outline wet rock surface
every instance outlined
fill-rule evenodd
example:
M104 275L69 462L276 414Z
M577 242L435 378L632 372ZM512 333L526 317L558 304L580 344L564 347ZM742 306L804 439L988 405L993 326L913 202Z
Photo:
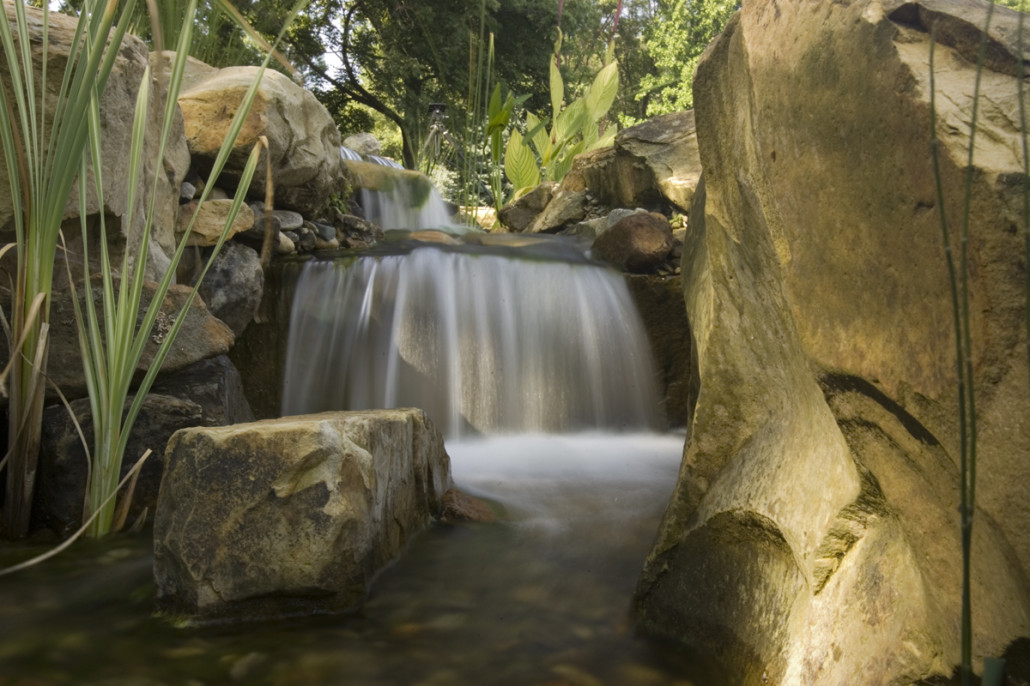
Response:
M420 409L325 413L216 428L183 430L174 435L166 452L166 468L155 516L155 572L160 610L193 623L270 619L355 609L363 600L372 578L397 556L441 512L443 494L451 485L449 460L440 435Z

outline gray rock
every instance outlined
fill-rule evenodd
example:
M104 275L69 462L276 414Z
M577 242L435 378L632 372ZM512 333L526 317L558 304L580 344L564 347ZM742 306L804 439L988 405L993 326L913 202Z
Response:
M590 200L588 194L585 190L575 191L568 191L558 190L544 209L532 222L526 232L533 233L553 233L559 231L567 225L583 220L587 215L587 210Z
M244 394L241 375L235 366L225 354L197 362L174 373L159 375L152 389L153 393L188 400L200 406L204 420L200 424L206 426L222 426L253 421L255 417Z
M55 531L62 536L67 536L81 525L89 469L86 452L65 405L54 405L44 411L36 494L33 505L33 521L35 525ZM120 474L124 476L147 449L152 450L140 473L127 520L129 525L146 512L153 513L162 477L164 446L176 430L210 423L199 404L186 399L151 393L145 400L131 432ZM94 452L92 420L88 398L71 401L71 408L85 436L90 452Z
M365 132L348 135L343 141L343 145L363 156L377 156L382 155L382 150L381 143L372 133Z
M613 264L627 271L635 273L646 273L655 271L666 262L673 247L672 231L668 221L664 216L656 213L638 213L632 212L619 220L595 240L592 247L593 256Z
M254 318L260 304L263 292L264 278L259 255L255 249L236 242L228 242L224 246L206 274L199 291L210 312L227 324L237 338Z
M189 429L174 434L166 454L166 472L159 498L154 528L155 551L154 566L159 611L192 623L225 622L351 610L361 603L374 576L399 555L403 548L441 512L444 493L451 487L449 463L440 434L420 410L385 410L300 416L213 429Z
M304 226L316 234L320 240L328 242L336 239L336 229L331 225L319 222L305 221Z
M273 211L273 215L278 222L281 230L296 230L301 228L304 224L304 219L302 215L296 212L285 210L277 209Z

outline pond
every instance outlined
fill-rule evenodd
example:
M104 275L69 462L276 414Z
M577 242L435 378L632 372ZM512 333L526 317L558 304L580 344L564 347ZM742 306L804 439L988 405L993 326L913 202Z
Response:
M684 437L680 434L589 434L464 439L448 443L456 483L465 491L488 499L503 516L495 524L437 525L420 536L400 560L381 574L362 608L352 614L221 628L179 629L152 615L154 591L149 533L117 535L101 542L84 542L34 569L0 580L0 685L151 686L207 686L238 683L283 686L359 685L642 686L711 686L725 682L715 669L678 647L655 644L635 635L629 609L634 584L675 483ZM0 564L7 565L41 551L41 544L0 547Z

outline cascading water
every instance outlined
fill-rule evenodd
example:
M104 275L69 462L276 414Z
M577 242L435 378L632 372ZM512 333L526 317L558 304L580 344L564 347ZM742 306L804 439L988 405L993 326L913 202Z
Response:
M271 684L295 683L298 673L309 686L356 684L661 684L692 683L721 686L730 682L706 661L677 648L642 644L628 628L625 610L678 471L684 436L644 431L658 422L649 353L639 320L619 275L585 261L581 252L557 238L514 237L520 248L490 246L495 237L467 234L461 246L422 247L341 262L308 263L295 295L285 394L287 413L396 404L422 406L445 428L455 485L492 503L502 522L492 526L435 526L414 539L406 553L381 575L359 614L197 634L152 617L152 538L121 536L66 553L59 561L0 585L0 634L6 637L3 675L43 683L150 683L258 681ZM20 548L0 549L0 567L26 557ZM409 227L439 226L431 213ZM453 438L469 430L509 433ZM541 434L587 428L584 433Z
M589 429L636 430L656 428L659 424L654 376L642 324L619 274L592 264L420 247L406 254L362 258L352 265L316 261L306 266L297 284L283 397L285 415L325 410L412 406L424 408L447 435L569 431Z

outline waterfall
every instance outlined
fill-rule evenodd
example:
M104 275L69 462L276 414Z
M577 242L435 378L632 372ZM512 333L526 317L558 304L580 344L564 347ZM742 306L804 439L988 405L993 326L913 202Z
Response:
M387 188L380 190L361 189L361 197L366 219L380 226L385 230L400 229L420 230L447 227L454 230L454 222L446 205L439 193L426 178L412 174L408 176L397 176Z
M643 326L620 274L582 260L576 262L522 257L495 250L448 250L424 245L404 254L369 256L347 262L314 261L305 266L297 286L291 320L283 397L283 414L297 414L334 409L361 409L412 406L424 408L448 436L599 429L636 431L660 426L655 378Z

